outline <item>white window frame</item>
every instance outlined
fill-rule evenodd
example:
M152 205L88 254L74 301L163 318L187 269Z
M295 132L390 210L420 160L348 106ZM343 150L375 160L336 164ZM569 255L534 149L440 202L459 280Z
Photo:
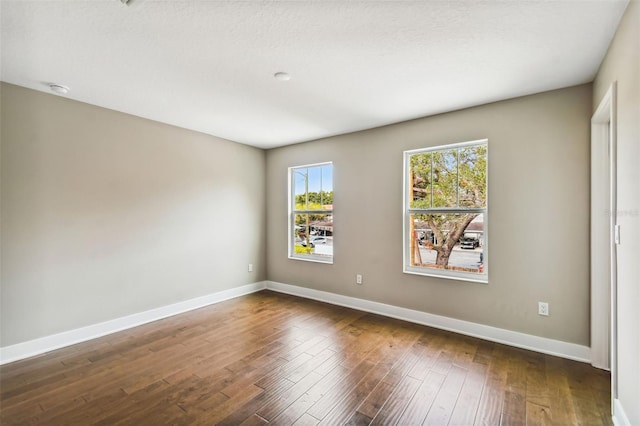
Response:
M488 156L489 148L488 139L482 139L471 141L404 151L403 158L403 273L480 283L488 283L488 250L489 246L488 229L489 194L489 160ZM442 151L479 145L487 145L486 196L485 208L441 208L419 209L410 207L409 192L410 178L409 174L410 168L410 157L415 154ZM483 214L483 265L484 269L482 273L468 272L413 266L411 264L411 248L409 239L411 214L420 213L472 213L477 212Z
M295 254L295 214L334 214L334 210L305 210L295 210L295 188L293 175L297 169L320 167L330 165L333 167L333 162L329 161L327 162L315 163L311 164L288 167L288 225L288 259L299 260L320 263L333 264L334 252L329 259L327 255L305 254ZM333 190L333 177L332 179L332 192ZM332 239L334 234L332 230Z

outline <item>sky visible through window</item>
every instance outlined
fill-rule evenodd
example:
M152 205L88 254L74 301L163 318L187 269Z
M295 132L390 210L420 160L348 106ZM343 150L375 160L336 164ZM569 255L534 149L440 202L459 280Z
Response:
M294 186L296 195L305 194L305 180L308 174L308 192L318 192L322 191L329 192L333 191L333 168L331 164L327 164L319 167L317 166L306 168L297 168L294 173L295 175L295 182Z

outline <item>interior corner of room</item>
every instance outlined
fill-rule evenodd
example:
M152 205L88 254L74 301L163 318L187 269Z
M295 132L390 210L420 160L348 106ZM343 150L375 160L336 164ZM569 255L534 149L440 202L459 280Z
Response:
M612 371L613 413L620 425L640 424L640 294L638 264L640 257L640 57L640 3L631 0L596 75L580 84L291 145L261 148L8 83L0 83L1 205L0 362L6 363L264 289L332 303L580 361ZM490 268L486 285L403 273L402 204L403 151L486 138L489 144ZM289 167L331 161L334 168L335 237L332 264L299 261L286 256L289 244L287 174ZM550 315L538 315L540 301L549 303ZM620 230L620 241L612 241L611 228Z

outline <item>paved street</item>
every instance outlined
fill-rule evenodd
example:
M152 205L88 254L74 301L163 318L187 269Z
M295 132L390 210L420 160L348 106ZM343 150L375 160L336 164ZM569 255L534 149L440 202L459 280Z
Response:
M472 250L468 249L464 249L454 248L449 260L449 265L453 266L469 268L477 268L480 261L480 254L482 251L481 247ZM436 251L421 247L420 246L420 251L423 263L435 263L436 255Z

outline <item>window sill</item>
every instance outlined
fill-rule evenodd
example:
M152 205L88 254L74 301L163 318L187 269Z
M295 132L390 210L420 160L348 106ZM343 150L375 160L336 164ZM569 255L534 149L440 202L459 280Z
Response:
M297 260L318 263L329 264L333 264L333 259L327 259L323 257L317 256L308 255L302 256L289 255L288 258L292 260Z
M473 282L473 283L488 284L488 273L480 274L469 274L458 272L454 272L440 273L436 271L426 271L421 268L414 268L406 266L405 265L403 273L430 277L440 278L458 281Z

